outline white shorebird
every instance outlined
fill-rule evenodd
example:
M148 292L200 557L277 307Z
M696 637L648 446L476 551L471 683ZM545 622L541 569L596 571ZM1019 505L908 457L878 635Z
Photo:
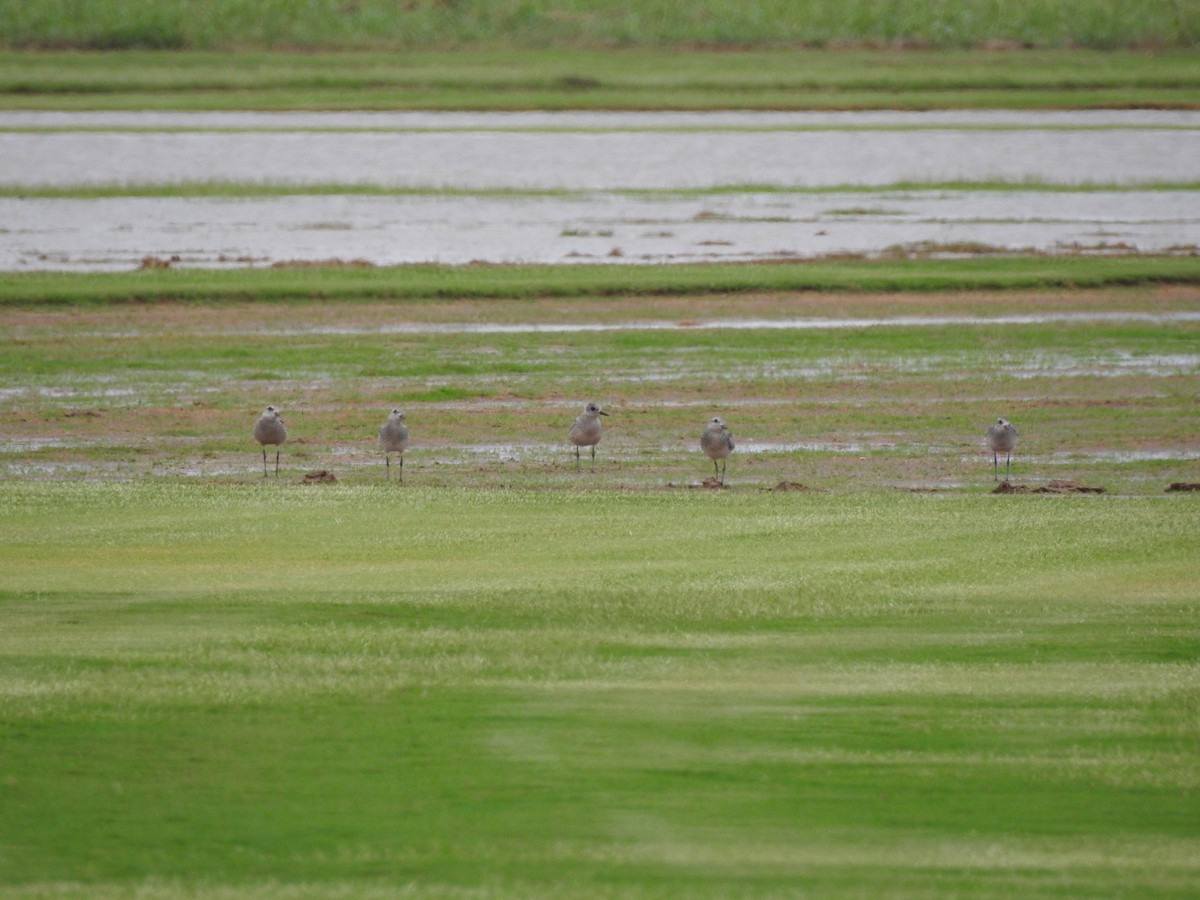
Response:
M735 447L731 433L720 417L713 417L702 434L700 440L701 447L714 464L714 475L720 484L724 484L725 469L729 455ZM717 460L721 460L720 471L717 465Z
M999 417L994 424L988 428L986 435L986 446L993 452L994 480L998 480L998 455L1002 453L1006 455L1006 481L1009 480L1011 461L1011 453L1016 444L1018 434L1016 428L1007 420Z
M390 481L390 452L399 452L399 481L403 481L403 455L409 443L409 430L405 422L405 414L401 409L393 408L387 420L379 429L379 440L381 448L384 452L387 476Z
M591 446L592 468L594 472L595 460L595 447L601 439L601 423L599 417L609 415L596 404L589 401L582 413L573 421L569 431L569 438L575 448L578 469L580 457L579 448L585 446Z
M288 432L275 406L267 406L254 425L253 436L261 446L263 455L264 477L268 477L267 458L267 446L273 444L276 448L275 473L278 477L280 452L279 447L287 440Z

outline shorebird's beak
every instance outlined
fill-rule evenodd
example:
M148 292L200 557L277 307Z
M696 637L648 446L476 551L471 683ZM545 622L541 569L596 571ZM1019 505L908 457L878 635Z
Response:
M608 415L610 414L602 410L598 410L599 415L609 416Z

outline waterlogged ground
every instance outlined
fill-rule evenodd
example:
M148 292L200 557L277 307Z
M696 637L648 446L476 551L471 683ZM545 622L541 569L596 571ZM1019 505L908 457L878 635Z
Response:
M259 185L342 185L417 192L385 196L239 197L236 187L220 197L0 198L0 269L132 269L148 257L194 266L239 266L336 259L382 264L418 262L661 262L816 257L841 253L876 254L894 248L949 253L1025 250L1049 253L1194 252L1200 245L1200 210L1194 190L1130 190L1146 183L1190 185L1200 180L1200 113L1142 111L1065 113L724 113L304 114L0 113L1 186L78 190L97 185L147 186L207 182ZM898 183L943 184L956 181L1038 184L1038 191L894 189ZM1090 183L1116 189L1077 192L1067 189ZM728 194L730 185L755 185L758 189Z
M373 437L391 407L404 407L413 435L404 470L408 485L668 490L700 485L713 469L698 447L699 432L714 414L726 419L738 445L728 467L729 490L766 490L788 482L819 490L990 490L995 483L982 432L1000 415L1017 423L1021 435L1013 466L1014 480L1034 486L1065 478L1127 494L1161 494L1172 481L1200 481L1200 289L1178 288L948 295L788 295L314 304L170 304L82 309L0 310L0 477L12 479L182 478L250 483L261 479L262 455L249 434L254 418L268 402L280 407L293 437L283 449L281 485L297 485L308 472L329 471L342 483L383 483L385 471ZM589 456L578 467L565 435L572 418L591 399L610 411L593 473Z
M182 305L0 312L0 477L20 479L131 478L260 479L262 459L249 434L254 417L268 402L280 406L293 436L283 451L283 484L324 469L345 483L383 480L374 434L391 407L405 407L414 438L404 469L410 484L667 489L699 484L713 469L698 447L698 433L714 414L726 418L739 445L729 466L730 490L768 489L787 482L817 489L988 490L994 480L981 435L997 415L1011 418L1022 432L1013 475L1032 484L1068 477L1122 493L1159 493L1172 481L1199 481L1200 291L1175 288L1093 292L884 297L780 295L484 302ZM133 269L149 258L180 266L264 266L295 261L623 263L781 259L892 252L1194 253L1200 244L1200 113L546 114L0 114L0 181L35 195L0 198L0 269ZM590 457L578 466L564 436L571 419L591 399L611 412L593 474ZM87 185L155 186L227 181L207 196L84 196ZM359 185L401 193L249 197L238 185ZM959 181L1011 183L989 190L897 188L894 183ZM1148 182L1176 182L1176 189L1133 189ZM65 197L35 196L44 186L65 189Z

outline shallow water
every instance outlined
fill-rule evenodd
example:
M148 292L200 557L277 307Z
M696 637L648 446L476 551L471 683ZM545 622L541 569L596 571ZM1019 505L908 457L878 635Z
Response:
M1186 181L1200 179L1200 131L1174 129L1113 129L1102 132L1049 130L961 130L950 127L935 130L713 131L512 132L508 131L352 132L49 132L0 133L0 158L5 160L4 182L13 185L45 185L203 181L375 184L400 187L488 189L538 189L703 188L747 183L804 188L847 184L884 185L898 182L1030 178L1069 185L1090 181L1128 183L1149 180Z
M1159 313L1123 312L1096 312L979 316L899 316L876 318L787 318L783 319L737 318L702 320L684 323L667 321L644 321L633 323L459 323L443 324L417 323L383 326L369 330L373 333L568 333L641 330L839 330L894 327L937 328L956 326L1027 325L1033 324L1137 322L1159 324L1200 322L1200 312L1184 312Z
M421 197L300 196L263 199L129 198L94 200L0 199L0 269L120 270L138 267L143 257L178 258L176 265L214 267L263 266L286 261L365 260L373 264L494 262L517 263L738 261L768 258L811 258L840 253L874 254L890 247L976 245L1007 250L1160 252L1200 246L1200 205L1189 191L1092 192L884 192L845 194L766 193L652 197L605 193L550 197L425 196Z
M1008 250L1186 252L1200 245L1200 208L1194 192L966 192L869 190L873 186L909 181L1033 179L1062 186L1090 182L1200 181L1200 113L1151 111L866 113L0 113L0 183L11 186L227 181L298 184L335 183L484 191L502 188L570 191L564 196L449 196L0 200L0 269L128 269L149 255L193 266L246 266L298 260L361 259L375 264L495 262L549 263L730 261L879 252L892 246L973 244ZM620 189L708 189L733 184L760 184L783 188L860 185L857 193L770 193L627 196Z

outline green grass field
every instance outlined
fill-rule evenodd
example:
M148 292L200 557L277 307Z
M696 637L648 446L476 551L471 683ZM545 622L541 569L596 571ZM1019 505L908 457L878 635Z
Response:
M0 347L0 896L20 898L617 897L1192 897L1200 887L1200 626L1196 495L1163 491L1171 481L1200 481L1195 450L1199 298L1191 259L844 263L840 291L803 290L804 267L345 270L3 277ZM1013 480L1033 486L1064 478L1106 488L1105 496L997 496L981 431L1001 413L1021 428ZM279 478L264 479L249 425L267 401L281 405L292 432ZM372 437L389 407L401 404L414 431L403 485L386 480ZM585 398L611 410L595 470L573 464L564 429ZM718 412L738 439L724 490L705 489L698 430ZM836 328L741 327L744 321L842 321ZM1001 290L971 289L980 268L1010 279ZM334 471L338 484L300 484L315 469Z
M1018 498L892 494L659 493L206 485L190 483L23 483L1 482L0 601L2 608L0 881L5 897L603 896L1190 897L1200 885L1196 546L1200 523L1192 498Z
M866 109L962 109L1197 108L1200 104L1200 69L1191 48L1099 51L1075 48L987 51L752 48L718 53L689 47L596 50L487 47L467 52L432 51L425 47L395 52L365 50L300 53L272 50L150 52L146 51L78 52L13 50L0 53L0 109L74 110L381 109L547 110Z

